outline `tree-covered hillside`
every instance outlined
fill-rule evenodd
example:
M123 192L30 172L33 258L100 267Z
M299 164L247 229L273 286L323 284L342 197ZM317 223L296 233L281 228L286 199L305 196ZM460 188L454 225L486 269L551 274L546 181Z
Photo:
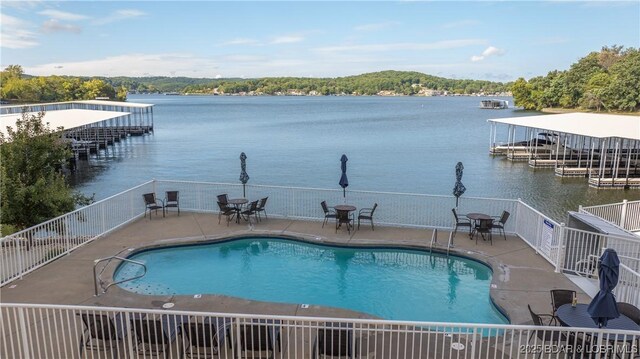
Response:
M635 112L640 111L640 51L635 48L624 49L620 45L611 47L603 47L600 52L593 52L582 58L571 66L569 70L549 72L546 76L535 77L527 81L523 78L519 78L511 87L516 105L528 109L540 110L546 108L582 109L591 111L626 112Z
M106 97L113 100L126 100L127 90L122 87L116 89L107 82L97 78L87 78L63 76L40 76L36 77L25 75L20 65L11 65L0 72L0 98L3 102L16 103L28 103L51 102L94 99L97 97Z
M230 80L226 79L214 80L207 84L202 84L187 86L183 91L187 93L203 93L236 94L245 93L275 95L280 94L345 95L414 95L438 93L469 94L485 93L492 94L508 91L508 85L501 83L476 80L456 80L432 76L417 72L399 71L384 71L353 76L332 78L310 78L288 77L250 79L243 80L235 79Z

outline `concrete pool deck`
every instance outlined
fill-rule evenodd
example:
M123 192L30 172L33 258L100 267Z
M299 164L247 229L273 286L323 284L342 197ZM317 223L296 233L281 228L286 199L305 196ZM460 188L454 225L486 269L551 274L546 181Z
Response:
M322 222L271 218L251 226L243 221L239 224L232 222L228 227L223 219L219 225L217 214L184 212L179 217L176 212L169 212L166 217L156 216L139 219L94 241L0 289L0 300L5 303L25 303L82 305L158 309L167 302L175 303L174 310L184 310L214 312L305 316L371 318L367 315L342 309L314 306L304 309L298 304L284 304L260 302L218 295L202 295L201 299L190 296L152 296L140 295L125 291L116 286L109 288L108 292L98 297L94 296L93 261L121 253L128 253L128 249L172 243L183 243L213 240L231 236L254 235L280 235L298 237L311 242L330 244L372 246L390 246L429 249L432 230L376 226L375 231L367 224L349 234L344 230L335 231L334 223L329 223L322 228ZM512 324L531 324L531 318L527 308L528 303L536 313L551 313L550 289L576 289L579 302L586 303L591 299L564 275L554 272L553 266L536 253L531 247L517 237L508 236L506 242L501 235L494 234L493 246L488 242L469 240L467 232L461 231L456 234L452 252L483 261L491 266L494 272L490 292L493 300L508 316ZM446 247L449 232L439 231L438 238L439 248Z

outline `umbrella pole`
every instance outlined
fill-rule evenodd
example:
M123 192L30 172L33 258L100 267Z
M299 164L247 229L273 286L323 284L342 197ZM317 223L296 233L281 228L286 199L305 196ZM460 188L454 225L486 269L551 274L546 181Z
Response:
M246 198L246 190L245 188L246 184L243 184L243 198Z

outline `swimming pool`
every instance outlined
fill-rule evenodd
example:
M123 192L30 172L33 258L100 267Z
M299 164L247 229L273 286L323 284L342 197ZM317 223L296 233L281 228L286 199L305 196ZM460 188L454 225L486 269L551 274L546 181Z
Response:
M135 254L129 258L147 264L147 274L140 279L120 284L122 288L139 294L168 295L218 294L260 301L319 305L343 308L366 313L386 319L428 321L508 324L505 317L495 308L490 299L489 291L492 275L490 267L470 259L415 250L387 248L338 247L313 244L289 239L265 237L252 237L205 244L177 246L146 250ZM122 263L114 274L116 280L132 277L141 272L139 266Z

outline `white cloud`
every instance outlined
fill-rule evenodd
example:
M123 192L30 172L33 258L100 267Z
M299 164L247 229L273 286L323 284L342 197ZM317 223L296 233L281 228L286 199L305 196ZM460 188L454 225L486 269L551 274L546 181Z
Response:
M29 29L34 27L29 23L14 17L0 13L0 22L2 25L0 28L0 46L6 48L18 49L29 48L39 45L36 37L36 33Z
M133 18L141 17L147 14L139 10L131 9L122 9L116 11L105 17L100 19L96 19L94 22L95 25L103 25Z
M367 32L372 31L376 31L388 28L398 24L398 22L395 22L390 21L386 22L374 23L369 24L365 24L357 26L354 28L356 31Z
M61 32L81 33L82 29L78 26L69 24L64 24L54 19L51 19L44 22L42 26L42 31L46 33Z
M129 54L85 61L52 63L29 67L24 65L25 73L38 76L58 75L81 76L145 76L149 75L160 76L170 76L211 77L220 72L215 62L210 59L196 57L189 54L168 53L164 54Z
M38 12L38 14L50 17L50 18L58 20L71 21L77 21L87 19L90 17L84 15L67 12L52 9L49 9Z
M490 46L484 50L481 55L474 55L471 57L471 61L474 62L478 62L492 56L500 56L504 54L506 52L503 50L493 46Z
M447 40L428 43L394 43L378 44L356 45L347 45L324 47L314 49L314 51L322 53L356 52L382 52L406 50L412 50L416 51L421 50L435 50L459 48L464 47L484 44L487 40L477 39L460 39L458 40Z
M304 36L294 35L287 35L283 36L276 37L269 43L274 44L282 44L295 43L300 42L304 40Z

